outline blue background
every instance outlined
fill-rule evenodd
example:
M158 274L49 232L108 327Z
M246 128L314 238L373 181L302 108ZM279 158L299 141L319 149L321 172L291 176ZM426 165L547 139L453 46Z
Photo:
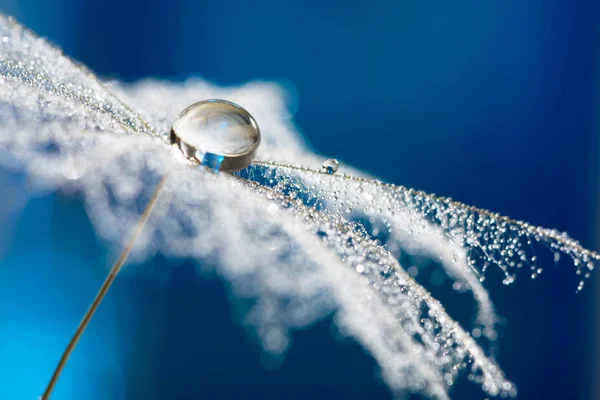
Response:
M248 1L150 1L0 0L0 11L15 15L22 23L61 46L65 52L102 76L127 80L153 76L178 80L199 75L220 84L240 84L253 79L279 80L292 91L296 123L316 152L338 158L385 180L448 196L536 224L567 231L587 247L596 249L598 186L598 62L600 5L591 1L496 0L480 1ZM145 267L163 270L161 280L130 273L120 277L77 349L56 390L54 399L327 398L335 396L353 399L391 397L374 372L374 361L354 342L334 339L329 319L293 336L293 345L280 370L263 369L259 347L233 319L223 282L196 274L191 262L158 258ZM22 214L0 268L0 399L31 399L41 393L58 358L116 253L96 239L78 198L53 195L31 201ZM565 261L533 281L524 276L508 288L491 278L485 281L500 314L507 319L499 340L499 363L518 386L521 399L599 398L597 328L598 273L594 273L583 293L575 295L576 276ZM453 398L484 398L484 394L461 379L452 392ZM459 303L440 294L451 313L461 314Z

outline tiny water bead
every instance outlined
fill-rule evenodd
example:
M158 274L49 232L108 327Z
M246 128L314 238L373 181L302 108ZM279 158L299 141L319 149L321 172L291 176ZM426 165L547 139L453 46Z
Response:
M178 147L186 157L200 164L217 171L233 172L246 168L253 160L261 139L260 128L250 113L237 104L222 99L212 99L198 102L191 105L182 111L177 117L173 123L170 134L170 142Z
M329 174L333 174L337 172L339 168L339 163L337 159L331 158L327 158L323 163L321 169L321 171Z
M594 264L600 260L600 254L586 249L566 234L555 230L534 226L526 222L512 219L487 210L467 205L451 199L396 185L345 174L335 174L334 169L328 169L329 158L318 170L273 162L264 173L269 175L270 182L275 181L284 194L292 191L303 194L294 196L307 204L316 204L321 210L325 209L340 216L358 216L365 215L368 219L355 221L366 229L365 220L370 224L378 220L400 247L404 241L411 246L420 246L428 254L440 259L443 267L451 272L458 267L469 270L468 283L463 290L475 290L480 303L481 321L493 328L494 318L490 301L481 283L485 281L486 270L491 266L497 266L504 275L503 285L513 284L520 270L535 280L544 272L538 252L542 250L550 250L549 261L559 262L563 259L571 260L575 267L575 273L583 280L592 275L587 273L595 268ZM447 256L445 252L431 251L429 245L434 242L453 247L458 245L460 256ZM377 239L379 228L367 231L370 237ZM584 285L580 284L576 291L581 291Z

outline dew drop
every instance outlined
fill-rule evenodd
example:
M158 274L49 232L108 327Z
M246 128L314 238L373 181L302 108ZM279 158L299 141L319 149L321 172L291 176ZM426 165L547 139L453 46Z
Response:
M509 285L513 283L514 281L514 277L510 276L508 276L501 282L505 285Z
M195 103L188 107L180 113L173 123L170 134L170 142L178 147L186 157L195 161L216 171L224 171L228 172L240 170L247 167L253 160L261 139L260 129L251 114L237 104L225 100L213 99Z
M321 171L326 173L329 174L333 174L337 172L339 168L339 163L337 159L331 158L327 158L323 163L321 169Z

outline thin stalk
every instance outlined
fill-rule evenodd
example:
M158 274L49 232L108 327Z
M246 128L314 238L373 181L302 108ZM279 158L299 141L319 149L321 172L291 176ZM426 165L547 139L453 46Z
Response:
M109 273L79 325L74 335L63 353L61 358L44 393L39 400L49 400L52 392L70 356L87 326L107 293L118 274L120 272L133 248L136 241L143 228L150 216L164 187L166 180L166 176L161 179L155 190L150 200L138 222L136 227L126 246L112 267Z

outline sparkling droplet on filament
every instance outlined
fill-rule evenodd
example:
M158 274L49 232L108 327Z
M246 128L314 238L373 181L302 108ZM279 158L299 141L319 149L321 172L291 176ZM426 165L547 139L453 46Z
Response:
M181 112L174 122L170 134L170 142L178 147L186 157L215 171L222 171L231 172L246 168L253 160L261 139L260 129L251 114L238 105L225 100L212 99L203 101L193 104Z
M339 168L339 163L337 159L332 158L328 158L323 162L322 166L321 171L328 174L333 174L337 172Z

